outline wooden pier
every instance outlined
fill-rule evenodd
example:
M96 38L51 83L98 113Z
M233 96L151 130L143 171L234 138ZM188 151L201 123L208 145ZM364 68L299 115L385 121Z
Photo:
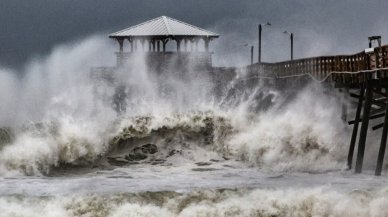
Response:
M379 150L375 175L381 175L386 146L388 129L388 45L381 46L369 49L353 55L345 55L317 57L274 63L258 63L247 66L246 70L252 75L264 78L276 80L283 84L288 82L292 83L306 77L317 82L323 82L332 84L337 88L342 88L352 96L357 99L357 108L354 120L347 122L353 125L353 130L350 142L348 157L348 168L352 169L353 157L358 137L358 143L355 168L355 173L361 173L364 157L369 121L373 119L381 119L380 123L372 127L373 131L382 128L381 144Z

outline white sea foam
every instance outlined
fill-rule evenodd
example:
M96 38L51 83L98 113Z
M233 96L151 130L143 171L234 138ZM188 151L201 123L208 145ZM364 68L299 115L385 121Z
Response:
M387 205L387 189L376 191L354 191L346 193L336 192L326 187L318 188L275 190L258 189L254 190L198 190L185 193L165 192L147 192L135 194L97 195L70 197L44 197L40 198L6 197L0 198L1 216L102 216L110 216L114 217L125 216L170 216L194 217L203 216L253 216L257 217L272 216L332 216L345 217L362 216L384 217L388 212Z

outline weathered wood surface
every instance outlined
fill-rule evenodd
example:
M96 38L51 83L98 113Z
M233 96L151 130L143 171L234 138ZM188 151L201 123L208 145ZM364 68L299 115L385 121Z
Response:
M254 64L247 67L249 71L258 73L259 75L268 76L272 76L275 78L291 78L308 75L318 81L323 81L334 82L340 84L355 85L364 83L366 79L365 73L376 73L378 78L384 78L388 77L388 45L375 48L374 53L368 54L364 51L353 55L347 55L327 56L307 58L290 61L286 61L274 63L268 63Z

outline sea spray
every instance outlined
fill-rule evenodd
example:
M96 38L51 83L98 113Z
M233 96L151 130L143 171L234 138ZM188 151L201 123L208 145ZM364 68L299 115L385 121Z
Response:
M244 126L228 143L234 153L242 159L251 162L261 168L283 171L287 170L306 171L310 172L344 168L344 161L347 148L347 138L349 135L349 130L339 116L339 104L336 99L324 94L322 87L316 86L308 86L290 103L281 108L277 108L261 114L256 117L256 121L250 123Z
M107 156L116 158L128 156L134 149L147 143L155 144L160 151L159 158L165 160L170 152L177 151L184 153L199 151L199 147L207 147L207 151L213 151L214 155L228 159L239 159L263 169L278 171L292 171L323 172L329 170L338 170L343 168L346 150L346 135L348 130L338 116L335 100L330 100L328 96L322 95L320 87L308 87L306 91L300 93L294 102L289 104L284 108L275 108L255 116L249 112L249 116L241 115L239 108L232 110L195 111L184 113L176 113L129 117L122 116L117 120L103 127L95 128L95 123L63 120L57 125L47 125L48 129L56 132L46 133L34 133L30 130L25 131L14 143L2 152L4 156L0 162L7 162L8 168L13 169L21 168L25 171L27 165L36 169L28 169L30 175L42 169L47 173L49 168L58 166L62 164L90 164L97 160ZM190 156L192 162L207 160L198 154ZM300 113L307 104L312 111L308 113ZM35 145L36 151L31 152L32 148L27 143L32 141ZM320 101L314 100L317 95L321 97ZM336 125L330 124L337 121Z
M221 97L215 96L214 91L215 86L207 73L188 72L184 74L173 70L161 74L149 72L142 53L134 63L117 71L117 80L109 85L96 86L95 81L89 77L89 65L100 61L93 55L98 49L107 50L112 49L99 38L86 39L78 46L58 46L47 59L28 64L26 75L21 80L2 74L10 80L9 90L21 88L13 100L9 100L4 94L3 98L10 101L10 106L4 114L8 114L17 111L21 116L16 118L10 126L15 132L14 140L0 152L0 164L9 170L20 170L27 174L47 174L51 169L65 164L76 165L99 165L101 159L120 153L129 154L115 146L131 141L128 145L132 148L144 145L145 140L157 146L161 153L168 153L178 146L184 151L188 148L205 147L222 158L239 160L258 167L278 171L307 171L311 172L342 169L348 130L338 116L339 103L336 97L329 96L326 88L320 85L311 85L291 95L258 81L257 85L245 85L246 71L239 71ZM116 88L122 86L125 98L120 99L126 108L118 113L113 104ZM31 130L19 130L25 126L40 124L45 125L37 135ZM192 154L192 162L199 161L200 154ZM21 102L15 108L11 107L13 101ZM8 115L2 115L2 120L7 124ZM97 93L105 93L103 97Z

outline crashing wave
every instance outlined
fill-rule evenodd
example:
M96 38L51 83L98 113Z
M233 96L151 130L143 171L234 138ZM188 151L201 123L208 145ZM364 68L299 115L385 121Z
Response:
M19 132L12 144L5 147L1 153L1 163L9 170L19 170L27 174L49 174L51 170L63 166L80 165L84 166L109 163L113 165L119 164L120 156L129 164L131 156L137 161L147 158L144 154L154 154L154 161L158 157L160 162L177 152L181 154L192 153L199 149L207 149L211 151L222 153L225 138L230 134L231 127L226 118L221 116L216 116L211 112L194 112L185 114L174 114L164 117L144 116L124 118L102 132L84 132L90 125L77 123L61 122L41 124L36 124L25 128ZM150 149L161 150L158 154ZM197 156L190 156L194 161ZM140 152L147 152L138 154L140 147Z
M128 166L141 163L149 164L174 165L221 159L238 160L265 170L276 171L322 172L330 170L339 170L343 168L346 156L349 130L339 116L340 107L337 98L324 93L323 88L312 86L297 94L286 103L284 99L272 102L273 106L261 112L252 111L250 106L263 101L248 100L248 104L240 103L238 107L189 110L183 110L182 112L162 111L129 115L129 111L112 120L102 121L88 117L77 119L71 116L57 117L55 121L29 125L13 131L11 138L0 151L0 171L17 170L29 175L38 174L48 174L54 169L78 166L89 167L103 167Z

